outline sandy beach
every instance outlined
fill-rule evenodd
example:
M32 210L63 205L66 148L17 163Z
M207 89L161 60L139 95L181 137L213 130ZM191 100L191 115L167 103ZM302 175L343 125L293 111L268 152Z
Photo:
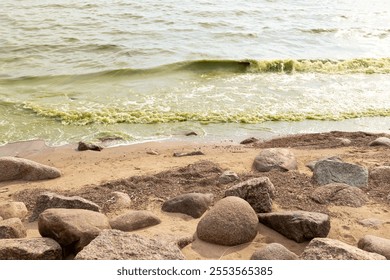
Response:
M367 144L381 135L360 132L352 133L333 132L317 134L291 136L243 145L230 139L214 143L199 141L195 135L183 140L152 142L106 148L101 151L77 151L77 144L58 147L48 147L41 141L18 142L0 147L0 156L14 156L27 159L58 168L63 175L56 179L31 182L19 181L0 182L0 201L21 201L25 203L30 215L38 195L46 190L69 196L78 195L101 205L108 199L113 191L127 192L132 200L132 209L153 211L161 220L161 224L135 231L141 235L150 236L165 234L176 236L191 236L195 234L199 220L183 214L161 212L161 206L164 201L182 193L198 192L214 194L214 203L223 197L224 190L238 182L222 185L216 180L224 170L231 170L237 173L241 181L251 178L265 176L269 178L277 190L272 211L285 210L303 210L320 212L330 214L331 228L328 237L356 246L359 239L368 234L390 239L390 190L387 182L369 181L368 187L363 188L369 199L368 203L360 208L319 204L312 200L309 196L316 187L312 180L312 171L305 165L311 161L330 156L339 156L343 161L364 166L370 170L375 167L389 165L390 148L381 146L372 147ZM297 243L259 223L257 236L251 243L230 247L210 244L197 239L181 250L187 259L249 259L254 251L269 243L277 242L299 255L308 243ZM294 153L298 162L298 170L286 172L274 171L262 173L253 169L253 161L262 149L271 147L287 147ZM25 219L24 223L29 237L39 236L36 222L30 223ZM174 157L173 153L200 151L205 155ZM364 225L359 222L365 219L380 221L374 225ZM339 139L349 139L351 143L347 144ZM195 171L198 177L192 177Z

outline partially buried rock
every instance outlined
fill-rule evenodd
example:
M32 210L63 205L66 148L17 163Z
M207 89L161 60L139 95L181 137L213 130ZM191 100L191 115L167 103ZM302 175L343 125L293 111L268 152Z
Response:
M255 158L254 162L254 166L257 171L263 172L267 172L274 169L281 171L297 170L297 161L293 153L289 149L279 148L268 148L270 149L265 149L261 151L259 155Z
M332 183L343 183L351 186L360 187L364 187L368 185L368 171L365 167L354 164L342 162L331 160L323 160L316 163L314 169L313 174L313 178L316 183L320 185L326 185Z
M0 216L4 219L14 218L18 218L22 220L27 216L28 211L25 204L22 202L4 202L0 204Z
M143 210L137 211L130 211L126 213L116 217L110 220L110 224L111 228L123 231L131 231L147 227L156 225L161 223L161 220L154 214L149 211Z
M369 143L369 146L390 146L390 139L387 137L380 137L378 138L373 141Z
M27 233L26 229L23 224L19 218L12 218L6 220L0 221L0 239L22 238L26 237Z
M257 234L258 220L255 212L248 202L240 198L233 196L229 196L217 202L213 208L202 217L197 227L197 235L199 239L211 243L228 246L233 246L249 242L255 238Z
M288 238L293 240L299 243L310 240L317 237L326 237L330 230L330 220L328 215L320 213L313 212L299 211L285 211L287 212L269 213L264 213L258 214L259 222L271 228L280 233Z
M342 162L342 159L338 156L328 156L330 157L325 157L318 160L315 160L310 162L306 164L306 168L307 167L312 171L314 171L315 164L320 161L326 160L330 160L340 162Z
M389 261L390 259L390 239L383 238L371 235L367 235L363 237L363 238L359 240L358 245L359 248L366 251L379 254L385 256Z
M100 208L98 205L93 202L78 196L69 197L49 192L45 192L38 196L33 212L29 219L30 223L31 222L35 221L38 217L40 213L47 209L52 208L80 209L84 209L99 212Z
M251 138L244 139L244 140L239 143L242 144L243 144L243 145L255 143L259 141L259 139L254 137L249 137Z
M358 221L359 224L365 227L374 228L374 229L378 229L379 227L380 226L385 223L384 221L374 218L366 218L368 219L363 219ZM390 223L390 222L386 222L389 223Z
M255 251L252 255L250 259L253 260L298 260L299 258L296 254L292 252L282 245L278 243L271 243Z
M20 158L12 157L0 157L0 171L1 169L0 177L0 181L19 180L34 181L39 180L52 179L62 176L58 169L29 160Z
M190 156L205 155L202 151L195 151L191 152L176 152L172 155L175 157L181 157Z
M77 260L182 260L185 258L176 244L162 240L158 240L116 230L104 230L87 246L74 258Z
M111 228L107 217L100 213L93 211L81 209L47 209L39 215L38 222L38 229L41 236L51 238L57 241L64 249L66 254L71 254L76 253L98 236L101 230Z
M58 260L62 259L62 251L61 247L57 242L52 239L48 238L24 238L20 239L0 239L0 259L3 260Z
M390 180L390 166L378 166L380 167L376 167L371 170L369 175L371 180L375 183L379 185L388 185L388 183Z
M272 199L275 193L275 187L271 182L268 177L260 177L258 178L254 178L238 184L232 187L225 191L225 196L236 196L241 198L247 201L257 213L267 213L272 211Z
M99 151L103 150L103 147L90 143L83 142L79 142L78 145L78 151L87 151L85 150Z
M317 187L314 191L310 196L314 201L320 204L331 204L339 206L360 207L364 205L368 202L368 197L361 189L344 184L340 183L334 183L323 186Z
M201 193L189 193L187 194L183 194L175 197L164 202L162 206L162 210L166 212L181 213L186 214L194 218L198 218L202 216L204 212L208 209L213 200L213 194L209 193L205 194Z
M237 174L234 171L228 170L222 173L218 180L220 184L228 184L235 181L239 180L239 178Z
M301 259L306 260L383 260L387 259L383 256L375 253L370 253L353 246L347 244L343 242L337 240L326 238L314 238L308 245L305 249L301 256Z
M131 205L131 200L128 194L123 192L115 191L117 192L112 192L109 199L104 203L103 207L103 211L104 213L108 213L117 212L125 209L129 209Z

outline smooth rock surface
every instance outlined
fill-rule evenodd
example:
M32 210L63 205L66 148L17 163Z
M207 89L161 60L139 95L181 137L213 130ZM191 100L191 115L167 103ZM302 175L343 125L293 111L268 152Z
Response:
M111 193L111 197L105 202L102 208L103 212L106 213L119 212L123 210L129 209L131 206L131 199L127 193L117 191Z
M0 216L4 219L14 218L18 218L22 220L25 218L28 212L26 205L22 202L2 202L4 203L0 203Z
M372 235L365 235L364 237L359 240L358 245L359 248L366 251L379 254L385 256L389 261L390 259L390 239L379 237Z
M241 198L247 201L257 213L267 213L272 211L272 199L275 193L275 188L271 181L270 181L268 177L261 177L259 178L254 178L238 184L232 187L225 191L225 197L230 196L236 196Z
M61 176L61 173L58 169L29 160L20 158L12 157L0 157L0 170L2 171L0 174L0 181L21 180L32 181L49 179L53 179Z
M211 243L228 246L233 246L249 242L253 240L257 234L258 220L255 212L248 202L238 197L233 196L229 196L219 201L202 217L197 226L197 235L199 239Z
M330 230L330 220L328 215L320 213L313 212L299 211L285 211L287 212L267 213L262 213L258 214L259 222L271 228L280 233L288 238L293 240L299 243L310 240L317 237L326 237Z
M111 228L107 217L100 213L93 211L81 209L63 209L60 208L56 209L47 209L39 215L38 224L39 233L44 237L48 237L57 241L65 250L65 254L70 253L76 253L98 236L101 230Z
M131 231L147 227L156 225L161 223L161 221L156 215L149 211L143 210L137 211L130 211L114 218L109 221L111 228L123 231Z
M26 229L23 224L19 218L11 218L1 221L0 222L0 239L22 238L26 237L27 233Z
M263 172L267 172L273 169L282 171L297 170L297 161L293 153L289 149L279 148L268 148L270 149L265 149L261 151L254 161L254 168L258 171Z
M253 260L298 260L299 258L296 254L292 252L282 245L278 243L271 243L255 251L252 255L250 259Z
M346 184L338 183L328 184L323 186L317 187L314 191L310 196L314 201L320 204L331 204L339 206L360 207L366 204L369 200L366 194L359 188L350 186Z
M209 193L205 194L201 193L189 193L187 194L183 194L175 197L164 202L162 206L162 211L168 212L181 213L186 214L193 217L193 218L197 218L201 217L211 204L213 200L213 194Z
M324 238L315 238L310 242L301 255L300 258L304 260L383 260L387 259L383 256L375 253L370 253L353 246L349 245L345 243L334 239Z
M80 252L76 256L75 260L183 260L184 257L178 246L174 243L156 239L144 237L137 234L128 233L116 230L104 230L87 246Z
M387 137L380 137L378 138L373 141L369 143L369 146L390 146L390 139Z

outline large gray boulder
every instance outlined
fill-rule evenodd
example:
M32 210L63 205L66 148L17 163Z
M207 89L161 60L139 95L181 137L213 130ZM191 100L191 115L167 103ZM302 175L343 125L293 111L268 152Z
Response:
M78 196L69 197L49 192L45 192L38 196L33 212L29 219L30 223L31 222L35 221L38 217L40 213L47 209L52 208L80 209L84 209L99 212L100 208L96 203L90 201Z
M371 235L367 235L365 236L359 240L358 245L359 248L366 251L379 254L385 256L389 261L390 259L390 239L388 239Z
M272 211L272 199L275 193L275 187L271 182L268 177L262 177L258 178L254 178L238 184L230 188L225 191L225 197L230 196L236 196L241 198L247 201L257 213L267 213Z
M367 186L368 182L368 171L365 167L354 164L342 162L331 160L324 160L316 163L314 169L313 174L313 178L316 183L320 185L325 185L333 183L343 183L352 186L359 187L363 187Z
M253 260L298 260L299 258L296 254L292 252L282 245L278 243L271 243L255 251L252 255L250 259Z
M53 179L61 176L61 173L58 169L29 160L20 158L12 157L0 157L0 170L2 171L0 174L0 181L21 180L32 181L49 179Z
M182 213L194 217L192 218L197 218L201 217L211 204L213 200L213 194L209 193L205 194L201 193L189 193L187 194L183 194L175 197L164 202L162 206L162 210L166 212Z
M178 245L172 242L166 242L168 241L144 237L139 235L115 230L104 230L88 245L80 252L79 252L75 258L77 260L183 260L184 257Z
M270 149L265 149L261 151L254 161L254 168L258 171L263 172L267 172L273 169L280 170L278 171L282 171L297 170L297 161L293 153L289 149L279 148L268 148Z
M257 234L258 220L255 212L248 202L238 197L230 196L219 201L202 217L197 226L197 234L198 238L206 242L229 246L233 246L249 242L253 240Z
M375 253L370 253L353 246L347 244L343 242L337 240L326 238L315 238L310 242L301 255L301 259L306 260L383 260L387 259L383 256Z
M14 218L18 218L22 220L25 218L28 212L26 205L22 202L2 202L4 203L0 203L0 216L4 219Z
M131 231L147 227L156 225L161 223L161 221L156 215L149 211L143 210L137 211L130 211L114 218L109 221L112 229L115 229L123 231Z
M311 193L310 197L316 202L320 204L331 204L340 206L359 207L364 205L368 202L368 198L366 194L359 188L353 187L346 184L338 183L329 184L322 186L318 187Z
M259 222L271 228L280 233L288 238L300 243L306 241L310 240L317 237L326 237L330 230L330 220L328 215L320 213L313 212L299 211L285 211L287 212L269 213L262 213L258 214Z
M19 218L11 218L1 221L0 222L0 239L22 238L26 237L27 233L26 229L23 224Z
M48 238L24 238L20 239L0 239L0 260L58 260L62 259L62 251L61 247L57 242L52 239Z
M55 240L62 246L65 252L63 253L68 254L76 253L98 236L101 230L111 228L107 217L100 213L93 211L81 209L65 209L57 208L59 209L52 208L54 209L48 209L41 213L38 219L38 229L41 236L51 238Z

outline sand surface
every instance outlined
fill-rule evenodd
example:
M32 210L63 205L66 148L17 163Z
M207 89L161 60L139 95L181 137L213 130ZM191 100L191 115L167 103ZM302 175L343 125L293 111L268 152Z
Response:
M254 144L243 145L229 140L216 143L205 143L192 136L190 141L174 141L152 142L108 148L99 151L77 151L77 145L70 145L59 147L47 147L42 141L31 141L10 144L0 147L0 156L15 156L29 159L60 169L63 177L51 180L32 182L16 181L0 183L0 201L21 201L25 202L31 214L36 198L42 191L47 190L66 195L78 195L102 205L110 196L112 191L122 191L129 194L133 202L132 208L150 210L161 218L162 224L135 232L149 236L165 234L180 236L195 235L198 220L183 214L166 213L161 211L163 201L179 194L193 192L213 193L216 201L222 197L224 190L235 184L221 185L217 179L223 170L233 170L239 175L241 181L253 177L268 176L276 188L277 192L272 210L302 210L324 212L331 216L331 230L328 237L338 239L352 245L357 245L358 240L367 234L390 238L390 182L369 182L369 186L363 189L369 197L369 201L365 206L357 208L343 206L323 205L314 202L309 196L315 187L311 179L312 172L305 166L308 162L329 156L340 156L344 161L363 165L370 169L377 166L390 165L390 147L371 147L367 144L379 136L365 133L347 133L335 132L319 134L292 136ZM271 229L259 224L257 237L250 243L234 247L218 246L204 242L196 238L194 242L184 248L183 252L187 259L249 259L254 251L268 243L279 242L297 254L303 251L307 243L297 243L286 238ZM291 172L276 172L259 173L252 169L253 159L265 147L289 147L298 158L298 170ZM173 157L174 152L192 152L201 150L205 155L181 157ZM36 224L25 221L29 236L39 236ZM358 222L364 219L375 219L379 223L375 226L364 226ZM347 138L353 142L349 145L343 144L340 138Z

